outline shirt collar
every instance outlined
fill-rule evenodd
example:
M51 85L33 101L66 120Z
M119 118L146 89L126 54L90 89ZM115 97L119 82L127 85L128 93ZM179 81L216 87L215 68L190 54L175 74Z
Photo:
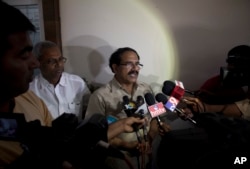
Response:
M125 90L121 87L123 86L117 81L115 77L113 77L113 79L111 81L111 90L113 88L117 88ZM134 89L137 89L138 87L138 83L136 82L134 86Z
M47 80L43 77L41 73L40 73L38 78L39 78L42 85L43 86L47 86L45 87L52 85L52 84L47 81L49 80ZM60 79L58 84L56 85L66 86L67 83L66 80L64 73L65 72L63 72Z

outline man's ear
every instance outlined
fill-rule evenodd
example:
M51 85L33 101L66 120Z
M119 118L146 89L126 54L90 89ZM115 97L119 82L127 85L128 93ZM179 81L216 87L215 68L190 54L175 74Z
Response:
M112 64L112 72L114 73L118 71L118 65L116 64Z

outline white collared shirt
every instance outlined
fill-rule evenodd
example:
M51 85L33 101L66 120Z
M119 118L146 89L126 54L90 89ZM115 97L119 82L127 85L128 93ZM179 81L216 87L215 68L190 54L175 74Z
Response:
M82 109L84 105L87 105L88 99L90 95L90 93L89 88L88 88L86 83L84 82L82 78L76 75L63 72L59 82L54 88L54 85L49 83L42 75L41 73L35 76L33 80L30 84L30 90L31 90L43 100L47 106L54 119L63 114L64 113L71 113L76 114L76 115L80 120L82 117Z

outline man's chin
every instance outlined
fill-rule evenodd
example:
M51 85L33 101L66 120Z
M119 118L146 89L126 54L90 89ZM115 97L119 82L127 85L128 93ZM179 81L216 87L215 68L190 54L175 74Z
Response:
M128 84L129 82L129 84L133 84L137 83L137 79L135 80L129 80Z
M138 79L137 77L130 77L129 81L132 83L136 83Z

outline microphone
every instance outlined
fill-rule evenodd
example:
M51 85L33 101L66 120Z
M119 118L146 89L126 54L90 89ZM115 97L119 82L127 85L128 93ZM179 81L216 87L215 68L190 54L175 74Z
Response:
M142 109L144 112L144 116L146 116L148 112L148 109L143 96L139 95L138 97L137 95L136 106L137 106L137 110L134 112L136 116L137 115L141 113L140 112Z
M177 99L179 100L179 98L183 96L185 92L194 96L196 96L196 92L185 89L184 88L183 83L179 81L175 81L175 83L171 81L168 80L163 83L163 85L162 92L167 95L169 96L171 95ZM176 94L179 94L179 96L177 95L176 97ZM179 87L176 87L177 86Z
M135 111L137 110L136 103L129 100L128 96L124 95L126 96L123 96L123 100L124 110L127 116L128 117L135 116ZM139 132L139 129L137 125L136 124L132 124L133 130L135 131L137 138L138 142L140 142L141 144L142 140Z
M143 125L143 130L144 140L147 141L148 141L147 132L146 124ZM144 109L140 109L138 113L140 116L140 118L144 118L145 112L144 114Z
M165 95L170 96L168 103L167 101L168 107L168 109L172 111L173 112L180 101L184 95L187 90L184 89L184 86L182 82L175 80L175 83L171 81L168 80L164 82L163 85L162 91Z
M127 98L129 97L125 95L124 97L123 95L123 102L124 110L127 116L129 117L133 115L135 114L133 113L137 110L136 103L134 102L129 100L131 99Z
M181 111L181 110L176 107L178 103L178 102L175 98L171 97L170 97L169 101L167 98L164 94L160 93L158 93L155 97L158 102L162 102L163 103L165 108L173 112L174 111L175 111L184 116L186 115ZM187 117L188 120L194 124L196 124L196 121L189 117Z
M162 102L156 103L154 97L151 93L146 93L144 97L145 97L146 102L148 106L148 111L149 111L152 118L156 117L157 119L158 124L161 128L161 120L159 116L160 115L166 113L166 111Z
M137 95L136 106L138 107L142 106L144 103L144 99L140 94L138 97Z

